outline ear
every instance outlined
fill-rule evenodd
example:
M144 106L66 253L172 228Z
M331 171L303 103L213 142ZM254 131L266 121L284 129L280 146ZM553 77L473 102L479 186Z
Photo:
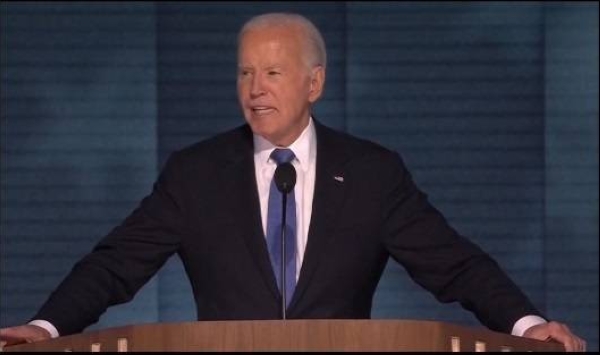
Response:
M311 69L311 74L309 94L309 102L312 103L316 102L321 96L323 91L325 79L325 69L320 65Z

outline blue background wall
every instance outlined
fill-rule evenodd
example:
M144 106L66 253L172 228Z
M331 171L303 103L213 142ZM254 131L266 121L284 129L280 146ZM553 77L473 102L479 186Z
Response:
M1 72L0 327L27 322L72 265L131 210L149 190L167 156L174 150L242 123L235 90L237 30L250 16L269 11L294 11L306 15L321 29L328 45L329 63L325 96L315 109L316 117L329 125L378 142L400 152L421 188L457 229L488 250L543 311L566 324L589 341L589 350L598 350L598 3L526 2L397 3L325 2L307 5L294 2L182 3L164 2L116 3L1 3L0 8ZM194 320L195 312L190 287L178 259L172 259L131 303L111 308L92 329L143 322ZM456 305L441 305L411 281L400 266L390 263L376 294L373 318L435 319L478 326L476 319Z

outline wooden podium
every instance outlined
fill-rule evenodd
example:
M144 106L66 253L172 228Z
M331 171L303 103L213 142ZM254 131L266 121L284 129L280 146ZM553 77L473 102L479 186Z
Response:
M533 340L490 331L483 328L468 327L433 321L394 320L270 320L266 321L217 321L145 324L118 327L61 337L46 341L4 347L3 352L37 351L60 351L95 352L108 351L117 352L140 351L446 351L450 352L465 351L565 351L561 344Z

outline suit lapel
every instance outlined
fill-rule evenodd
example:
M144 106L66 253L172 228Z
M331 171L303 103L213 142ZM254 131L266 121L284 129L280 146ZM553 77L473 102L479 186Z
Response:
M225 185L225 193L224 198L231 202L232 213L236 218L236 223L239 227L244 237L250 256L256 264L261 274L263 279L275 298L279 298L279 293L269 257L268 250L262 227L262 220L260 214L260 205L256 183L253 148L252 134L248 126L244 127L242 139L238 140L242 144L231 146L225 160L224 175Z
M339 212L343 204L345 196L343 167L349 157L341 149L337 134L314 120L317 137L317 149L314 196L307 245L297 286L289 308L293 308L307 288L330 244L333 240L333 233L338 223ZM254 260L267 286L275 298L280 298L274 273L271 265L265 238L263 234L259 200L255 174L252 134L248 126L241 131L243 138L235 141L241 143L230 147L225 159L224 176L229 178L225 179L225 198L232 202L232 214L238 216L236 224L241 228L249 253Z
M347 159L339 149L339 145L335 143L336 138L334 133L314 120L316 129L317 139L316 171L313 204L307 244L300 275L290 308L301 298L303 293L309 285L311 280L318 268L320 260L325 256L329 245L333 239L333 232L337 224L339 213L345 197L343 165Z

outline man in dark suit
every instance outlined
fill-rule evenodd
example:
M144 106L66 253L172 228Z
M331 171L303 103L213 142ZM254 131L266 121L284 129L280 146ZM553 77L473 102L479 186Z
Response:
M1 338L12 342L33 341L79 332L96 321L109 306L129 301L174 252L180 255L193 288L199 320L251 319L306 318L370 318L373 295L389 256L404 265L412 278L443 302L458 301L490 329L545 340L551 338L564 344L567 350L585 350L585 342L572 334L564 324L547 320L487 254L454 231L413 182L399 155L378 145L326 128L311 115L311 107L322 95L326 70L326 51L320 32L304 17L288 14L269 14L253 18L240 31L238 58L238 96L247 124L172 154L149 196L140 203L139 207L74 267L29 324L0 330ZM288 197L285 251L280 244L281 216L272 178L280 164L293 164L298 179ZM279 265L282 251L288 256L286 266Z

